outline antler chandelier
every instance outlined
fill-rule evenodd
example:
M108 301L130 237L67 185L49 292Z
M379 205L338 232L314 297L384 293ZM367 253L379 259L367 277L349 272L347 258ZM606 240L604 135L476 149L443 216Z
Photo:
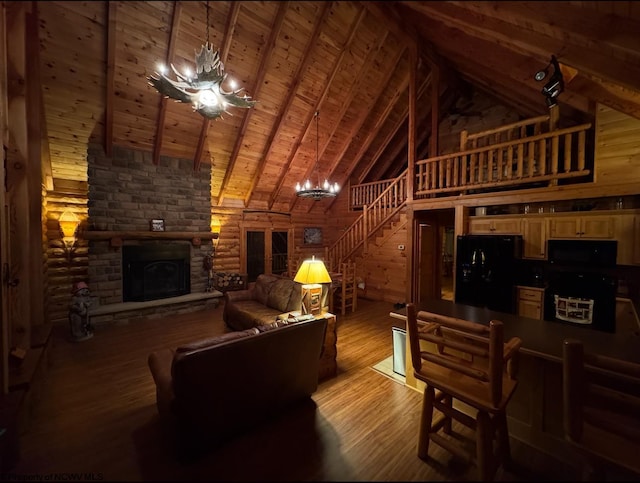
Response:
M209 1L207 1L206 10L206 42L195 55L196 68L194 73L187 71L180 73L171 63L171 68L176 77L176 81L171 79L167 76L167 68L163 65L158 66L160 71L147 78L150 84L162 95L184 103L191 103L194 110L206 118L213 119L219 118L225 113L230 114L227 107L250 108L257 102L246 95L240 95L242 88L236 90L226 91L221 87L227 76L224 71L224 66L221 60L219 51L213 51L212 45L209 41Z
M311 198L318 201L324 198L333 197L337 196L339 191L339 187L337 183L331 184L325 179L323 186L319 187L319 181L313 188L309 179L301 186L298 182L295 187L297 196L305 198ZM318 132L318 123L319 111L315 111L316 127L316 156L315 165L316 171L318 166L318 141L319 137ZM318 176L318 182L319 180L319 174Z

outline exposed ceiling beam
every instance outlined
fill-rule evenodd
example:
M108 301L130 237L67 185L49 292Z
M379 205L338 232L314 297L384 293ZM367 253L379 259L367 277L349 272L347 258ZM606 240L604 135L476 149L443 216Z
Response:
M328 95L332 86L334 79L339 72L343 61L349 51L356 34L366 15L366 9L361 9L359 14L351 27L349 35L335 63L332 71L326 82L322 93L315 104L312 116L308 120L304 133L300 138L298 143L291 154L288 165L289 167L297 155L303 140L307 137L311 129L311 122L322 103ZM277 186L270 198L270 202L269 207L271 208L282 188L285 178L287 169L281 172ZM315 160L308 167L302 180L308 179L316 166ZM320 159L330 141L333 133L328 136L319 154L317 155ZM346 107L350 102L350 95L347 95L347 101L343 102ZM342 112L336 117L340 120L345 113ZM291 205L291 211L297 200L297 196ZM339 122L336 122L334 129L338 126ZM362 65L366 65L366 61Z
M275 48L276 42L281 30L288 7L289 1L285 2L279 2L279 7L278 12L272 26L270 35L265 48L251 93L254 98L259 98L259 93L263 83L272 54ZM236 162L253 109L248 109L244 116L230 157L230 162L228 166L220 189L219 204L222 204L225 196L225 191L233 173Z
M316 154L317 160L321 159L340 125L355 96L360 90L362 81L368 71L367 68L372 60L377 56L387 37L388 31L380 35L375 46L370 49L362 65L362 67L353 80L347 93L344 98L340 112L335 117L336 121L333 128L327 136L321 147ZM345 54L352 39L350 38L334 67L331 79L333 80L340 67ZM320 169L315 159L307 168L303 180L310 178L314 170ZM289 211L292 211L300 199L296 195L292 200L289 206ZM361 15L352 31L352 37L366 12L363 8ZM328 94L330 86L330 82L325 88L321 99L324 100ZM305 134L309 132L309 125Z
M367 164L358 176L357 184L361 184L368 174L379 161L379 159L387 148L388 145L394 137L400 127L406 122L408 114L408 103L404 108L394 125L392 125L385 138L374 155L372 156ZM430 74L425 77L418 90L418 98L420 99L425 92L431 80L431 76ZM356 160L359 164L364 155L366 151L362 151Z
M179 27L182 7L179 1L174 1L174 7L169 36L169 41L165 64L166 66L170 66L173 62ZM159 161L162 144L168 97L161 95L160 107L156 127L156 132L153 153L153 163L157 165Z
M225 27L224 39L223 44L219 51L220 53L220 59L223 65L225 64L227 59L240 8L241 2L231 2L230 10ZM203 118L199 137L196 147L194 158L194 171L200 170L199 169L210 124L210 120L207 118ZM208 4L205 8L209 8Z
M514 16L505 15L502 8L498 12L484 9L478 10L469 4L473 2L462 2L459 7L447 2L402 2L414 10L446 24L449 28L454 27L472 36L492 43L501 45L525 56L534 56L539 59L540 68L544 67L553 53L564 63L576 69L584 76L608 90L613 82L637 91L640 86L640 65L613 57L610 49L598 48L605 45L604 41L588 49L581 38L566 30L561 37L544 34L526 28L527 23L519 20L512 24ZM636 117L637 108L630 108L627 113ZM494 17L479 12L486 12L500 16ZM561 24L566 20L558 18L557 22ZM628 100L637 105L637 100ZM603 71L603 64L608 67Z
M296 97L296 93L304 72L312 60L311 52L316 46L317 41L321 33L321 26L327 18L330 11L331 2L326 2L323 6L321 13L315 17L315 22L312 35L308 43L302 56L303 61L299 63L295 73L286 99L273 124L274 127L271 132L264 151L257 166L256 173L253 177L252 183L245 199L245 205L248 205L263 174L265 165L270 157L274 142L283 126L283 120L284 116L293 103ZM274 187L274 191L280 182L280 179Z
M106 54L107 59L106 72L106 88L105 111L105 123L104 127L105 131L104 146L105 152L107 156L111 156L113 143L113 114L114 108L115 74L116 36L117 2L113 1L108 1L107 14L108 18Z
M356 118L347 131L342 147L334 158L326 178L335 178L335 172L336 168L353 142L357 137L357 133L361 131L363 125L372 112L376 105L382 105L381 97L386 94L387 85L395 72L398 72L398 67L408 48L406 47L399 50L398 54L393 61L393 67L388 69L386 74L378 85L378 92L359 112ZM344 186L347 182L355 165L351 162L346 173L341 177L339 185ZM405 73L402 77L402 81L399 88L392 95L392 99L397 100L400 94L404 89L405 84L408 80ZM314 202L309 208L308 213L319 204ZM331 206L336 198L333 198L329 204Z

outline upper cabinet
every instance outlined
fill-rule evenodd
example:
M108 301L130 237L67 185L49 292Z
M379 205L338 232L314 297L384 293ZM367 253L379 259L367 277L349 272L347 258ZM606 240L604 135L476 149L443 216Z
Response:
M535 218L524 218L522 221L523 245L523 258L528 259L546 259L547 255L546 252L547 228L547 219L543 217L539 217Z
M616 215L596 215L574 216L558 215L549 219L549 238L614 238L615 218Z
M469 234L521 234L521 217L515 217L486 216L488 217L471 217L469 220Z
M523 259L547 260L547 239L614 239L618 241L617 252L617 265L640 265L640 211L636 209L625 210L572 213L556 213L523 215L517 216L513 215L473 216L469 218L469 234L521 234L523 238Z
M617 251L617 265L640 265L640 214L631 212L623 214L615 215L615 237L618 242Z

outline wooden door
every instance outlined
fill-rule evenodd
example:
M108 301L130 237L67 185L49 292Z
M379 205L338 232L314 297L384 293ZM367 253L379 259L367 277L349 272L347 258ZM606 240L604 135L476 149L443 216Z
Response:
M441 296L440 291L439 246L437 242L438 238L438 225L430 223L420 223L418 230L418 264L419 268L418 275L418 290L419 302L431 299L440 299Z
M244 256L241 258L245 261L243 270L248 274L248 282L254 282L260 274L272 274L281 275L288 271L287 264L289 257L289 239L291 235L289 229L259 228L246 228L244 236Z

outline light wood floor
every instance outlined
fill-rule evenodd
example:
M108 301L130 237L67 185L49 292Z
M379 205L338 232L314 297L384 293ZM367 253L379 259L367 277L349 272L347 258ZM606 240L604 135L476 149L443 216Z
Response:
M82 473L84 478L114 481L213 481L291 481L295 480L364 481L470 481L476 478L474 470L456 461L434 444L430 450L431 459L425 463L416 456L417 428L421 403L421 394L373 370L372 366L392 354L392 319L387 315L394 304L361 300L356 313L338 317L338 376L322 383L312 400L287 414L246 434L239 436L194 462L182 463L175 458L172 446L160 427L155 404L155 388L147 364L147 357L152 351L223 332L222 306L211 310L96 329L94 339L79 343L68 342L67 327L59 327L53 335L52 358L43 392L32 416L29 430L22 436L22 458L13 473L23 475L77 474ZM514 441L511 447L516 466L509 471L499 470L497 480L533 481L574 479L575 474L563 465Z

